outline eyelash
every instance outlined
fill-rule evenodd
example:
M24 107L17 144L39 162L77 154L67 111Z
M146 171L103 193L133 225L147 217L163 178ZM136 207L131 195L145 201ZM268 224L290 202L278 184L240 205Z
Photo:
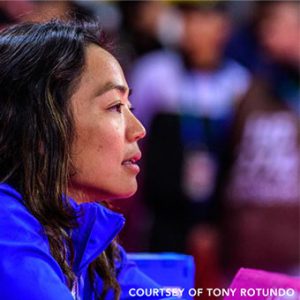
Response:
M122 113L122 107L125 105L121 103L119 103L115 105L110 108L110 109L115 111L119 113ZM129 109L132 113L134 112L134 108L132 107L129 108Z
M116 104L110 108L110 109L115 111L119 113L123 112L122 111L122 107L125 105L121 103L117 103L119 104Z

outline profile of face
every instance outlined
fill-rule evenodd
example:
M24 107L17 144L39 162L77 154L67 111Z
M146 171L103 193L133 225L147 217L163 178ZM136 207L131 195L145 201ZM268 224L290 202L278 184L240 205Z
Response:
M145 136L145 129L132 113L129 98L129 89L122 70L118 62L110 53L95 45L89 45L86 50L86 64L77 89L71 98L70 102L75 124L75 138L72 146L71 157L74 172L71 176L68 186L68 194L78 202L89 202L97 200L106 200L116 198L124 198L133 195L137 188L136 177L140 170L136 163L142 155L136 142Z

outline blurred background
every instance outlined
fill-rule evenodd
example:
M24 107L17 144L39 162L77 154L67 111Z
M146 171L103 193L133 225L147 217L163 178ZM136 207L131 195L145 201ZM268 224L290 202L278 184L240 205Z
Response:
M123 67L133 92L131 99L137 116L145 126L148 133L141 145L144 155L141 163L142 171L139 178L140 191L131 199L114 202L115 206L127 217L127 224L121 235L121 242L129 252L175 252L193 255L196 266L196 287L225 287L240 267L256 268L300 276L300 84L299 76L300 58L300 2L296 1L73 1L23 1L0 1L0 27L23 21L42 21L57 17L85 19L91 17L98 18L108 36L115 40L117 56Z

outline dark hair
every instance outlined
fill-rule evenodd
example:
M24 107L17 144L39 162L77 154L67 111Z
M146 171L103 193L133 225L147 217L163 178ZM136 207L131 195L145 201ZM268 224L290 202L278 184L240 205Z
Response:
M106 41L98 23L54 20L46 23L25 23L5 28L0 34L0 181L10 183L23 195L24 203L31 213L40 221L48 238L51 252L61 267L66 277L67 285L71 288L75 275L72 269L74 254L73 244L68 232L77 226L77 216L69 203L63 199L67 192L67 186L71 173L72 167L70 155L70 149L74 136L74 124L69 102L71 96L75 90L85 65L85 57L86 47L90 44L95 44L110 51L110 44ZM110 287L114 290L116 300L120 294L120 288L116 278L114 263L118 256L118 252L116 242L112 242L109 246L89 267L89 273L94 286L96 274L104 280L103 293L98 297L102 300Z

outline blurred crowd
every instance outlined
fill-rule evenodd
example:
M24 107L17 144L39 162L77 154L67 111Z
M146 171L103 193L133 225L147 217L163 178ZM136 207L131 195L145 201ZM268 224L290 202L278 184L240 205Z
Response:
M117 55L122 64L133 92L131 99L135 112L147 129L147 137L141 146L143 150L142 171L140 178L140 192L127 203L118 201L119 209L126 215L128 222L121 239L129 251L177 252L193 254L196 265L196 285L203 287L219 287L227 284L229 279L240 267L258 268L300 276L300 31L300 2L293 1L116 1L0 1L0 27L22 21L41 21L55 17L98 18L107 34L117 41Z

